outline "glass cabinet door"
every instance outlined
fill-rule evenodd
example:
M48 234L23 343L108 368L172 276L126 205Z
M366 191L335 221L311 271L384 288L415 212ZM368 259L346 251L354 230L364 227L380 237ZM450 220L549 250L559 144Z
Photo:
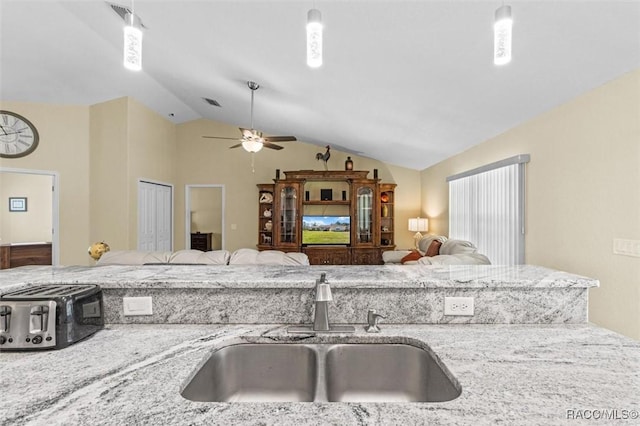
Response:
M298 199L297 188L293 186L283 186L279 195L280 199L279 230L279 238L281 243L298 244L297 235Z
M361 187L357 189L356 198L356 216L355 220L356 230L356 240L358 244L369 243L373 243L373 235L374 193L374 189L370 187Z

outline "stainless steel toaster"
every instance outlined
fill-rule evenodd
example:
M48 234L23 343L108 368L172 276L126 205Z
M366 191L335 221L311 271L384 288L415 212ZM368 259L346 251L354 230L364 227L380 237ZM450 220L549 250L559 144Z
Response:
M35 286L7 293L0 296L0 351L17 350L61 349L93 334L104 326L103 302L102 289L97 285L79 285L47 285Z

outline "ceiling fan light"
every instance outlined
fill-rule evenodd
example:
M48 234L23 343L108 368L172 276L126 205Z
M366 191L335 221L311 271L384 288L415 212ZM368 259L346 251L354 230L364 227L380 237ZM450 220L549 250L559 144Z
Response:
M316 9L310 9L308 13L306 30L307 34L307 64L309 67L316 68L321 66L323 61L322 56L323 28L320 11Z
M263 144L260 142L252 140L247 140L242 142L242 145L244 149L248 152L250 152L254 153L258 152L263 148Z
M124 58L123 63L125 68L135 71L140 71L142 68L141 62L142 50L142 31L135 25L137 18L129 12L125 16L125 20L127 24L124 28L124 45L123 54Z
M511 60L512 46L512 25L513 21L511 15L511 7L507 5L503 5L495 11L494 32L494 65L503 65L509 63Z

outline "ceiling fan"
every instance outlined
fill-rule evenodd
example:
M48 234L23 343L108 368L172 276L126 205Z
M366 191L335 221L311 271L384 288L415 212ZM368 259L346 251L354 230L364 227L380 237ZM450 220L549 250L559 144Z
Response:
M211 136L203 136L203 138L209 138L241 141L239 143L230 147L230 149L242 146L246 151L254 153L260 151L263 147L278 150L284 149L282 147L271 142L280 142L297 141L296 137L292 136L263 136L263 133L254 129L253 124L254 93L260 86L255 82L251 81L247 81L247 85L251 90L251 129L239 128L242 134L242 138L235 138Z

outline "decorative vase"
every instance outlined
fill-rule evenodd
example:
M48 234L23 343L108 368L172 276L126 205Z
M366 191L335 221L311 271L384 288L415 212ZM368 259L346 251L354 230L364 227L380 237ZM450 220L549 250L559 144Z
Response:
M387 205L383 205L382 208L382 217L387 217L388 215L388 207Z
M273 224L271 220L270 220L266 222L264 226L265 230L270 232L271 231L272 231Z

